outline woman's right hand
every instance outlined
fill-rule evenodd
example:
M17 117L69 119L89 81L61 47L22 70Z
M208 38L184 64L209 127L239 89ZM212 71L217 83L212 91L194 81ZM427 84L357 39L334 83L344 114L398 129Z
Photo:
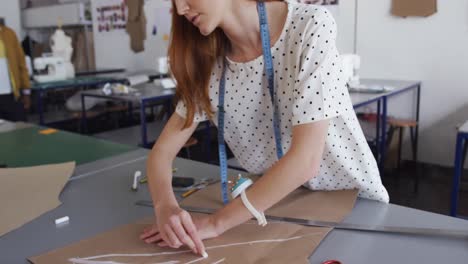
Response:
M156 243L159 245L167 245L173 248L178 248L184 245L188 246L195 254L201 255L205 252L205 248L191 217L187 211L183 210L177 205L164 205L156 208L157 219L156 223L150 228L146 229L140 237L140 238L147 243Z

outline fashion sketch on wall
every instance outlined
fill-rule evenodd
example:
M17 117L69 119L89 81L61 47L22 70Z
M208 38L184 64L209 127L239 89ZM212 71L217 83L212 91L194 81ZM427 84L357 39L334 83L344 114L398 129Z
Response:
M297 0L298 2L310 4L321 5L337 5L339 4L339 0Z

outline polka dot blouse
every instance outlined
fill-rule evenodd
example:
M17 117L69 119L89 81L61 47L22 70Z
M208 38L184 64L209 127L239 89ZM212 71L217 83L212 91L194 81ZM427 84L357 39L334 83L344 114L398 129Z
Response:
M289 150L292 140L292 130L293 126L329 119L328 133L318 175L312 176L305 186L313 190L328 190L359 189L359 197L385 202L389 202L389 196L381 181L377 165L364 136L353 108L342 74L340 58L336 46L337 26L331 14L323 7L298 3L290 1L288 5L288 17L280 37L271 49L275 75L275 86L281 126L281 136L284 154ZM239 162L249 172L259 174L263 173L277 161L273 124L273 109L269 95L263 57L244 63L239 63L228 60L228 68L226 72L225 111L225 140ZM209 95L215 115L212 120L217 126L217 115L219 83L222 71L222 60L220 59L213 69L210 83ZM185 118L186 109L183 103L179 102L176 108L176 113ZM197 113L193 121L198 122L207 120L206 113Z

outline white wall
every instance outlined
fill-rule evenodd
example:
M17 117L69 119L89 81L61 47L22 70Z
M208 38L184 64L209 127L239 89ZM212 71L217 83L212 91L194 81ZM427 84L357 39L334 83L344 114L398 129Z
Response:
M358 1L357 26L357 52L362 58L361 76L365 78L378 78L416 80L424 81L421 99L420 142L419 158L423 162L453 166L455 138L456 133L455 128L456 124L468 118L468 0L438 0L438 13L428 18L398 18L390 14L391 0L342 0L338 7L329 7L338 24L338 47L341 53L354 52L355 6ZM154 68L156 57L165 55L165 43L149 34L146 43L146 51L136 55L130 50L128 35L123 31L106 34L98 34L95 27L95 39L96 61L98 67L125 67L131 70ZM409 106L415 97L404 96L390 102L390 112L397 116L406 116L414 114ZM158 5L171 3L158 0L146 1L148 24L148 33L150 33L153 19L151 10ZM109 0L92 0L93 6L96 1L111 1Z
M11 28L15 31L20 41L21 41L22 32L21 27L20 10L19 1L15 0L7 0L2 2L0 5L0 17L4 17L5 19L6 25Z
M156 0L149 0L145 2L145 10L147 18L147 28L148 38L145 44L146 48L144 52L136 54L131 51L129 45L129 38L125 31L119 31L108 33L99 33L97 29L97 24L95 20L94 25L94 36L97 67L107 68L110 67L124 67L130 70L141 70L155 67L155 63L156 57L165 56L167 49L167 42L161 41L160 37L155 37L150 34L151 32L154 19L154 8L162 6L170 6L170 1ZM354 48L354 38L355 2L350 0L341 1L339 6L330 6L329 10L333 13L338 24L339 35L337 44L340 52L345 53L353 52ZM116 2L116 0L91 0L93 13L96 8L96 3L103 4Z
M341 0L338 6L326 6L332 13L338 25L337 46L341 54L348 53L354 53L355 20L355 0Z
M170 6L171 1L153 0L149 1L145 1L145 9L147 21L147 39L145 42L145 52L135 53L130 49L130 39L125 30L120 30L109 32L98 32L96 17L93 17L93 28L96 62L96 67L101 68L108 68L112 67L121 68L125 68L129 71L135 71L147 69L156 69L156 59L161 56L165 56L167 52L167 42L163 41L160 35L154 36L151 33L154 19L154 8L165 6ZM101 4L106 3L115 3L115 0L91 0L93 15L95 11L97 3Z
M419 156L422 161L449 166L453 165L456 132L455 128L456 124L468 119L468 0L438 0L438 13L428 18L401 18L390 16L390 10L391 0L358 0L358 11L357 50L363 60L361 75L365 77L399 79L422 80L423 84L421 97L420 148Z

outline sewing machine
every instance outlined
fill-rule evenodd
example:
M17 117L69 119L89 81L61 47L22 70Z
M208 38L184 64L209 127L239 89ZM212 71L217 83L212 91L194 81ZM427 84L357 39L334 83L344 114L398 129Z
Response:
M34 59L34 67L37 72L34 76L34 80L38 82L46 82L63 80L67 79L67 68L65 64L65 60L60 57L39 57Z
M341 57L342 62L343 66L343 72L344 78L349 86L355 86L360 84L360 78L358 74L357 73L359 69L361 64L361 60L359 55L353 54L345 54L341 55Z
M59 27L51 37L50 42L52 53L38 58L34 59L34 67L38 73L33 78L38 82L46 82L63 80L75 77L75 72L73 64L71 62L71 58L73 51L71 38L65 34L65 32L61 29L61 25L59 23Z
M348 90L351 92L376 93L380 93L394 90L394 87L390 86L376 85L367 85L360 82L360 78L358 74L358 70L360 69L361 63L361 59L359 55L353 54L342 54L341 57L343 68L343 72L344 78L347 82Z

